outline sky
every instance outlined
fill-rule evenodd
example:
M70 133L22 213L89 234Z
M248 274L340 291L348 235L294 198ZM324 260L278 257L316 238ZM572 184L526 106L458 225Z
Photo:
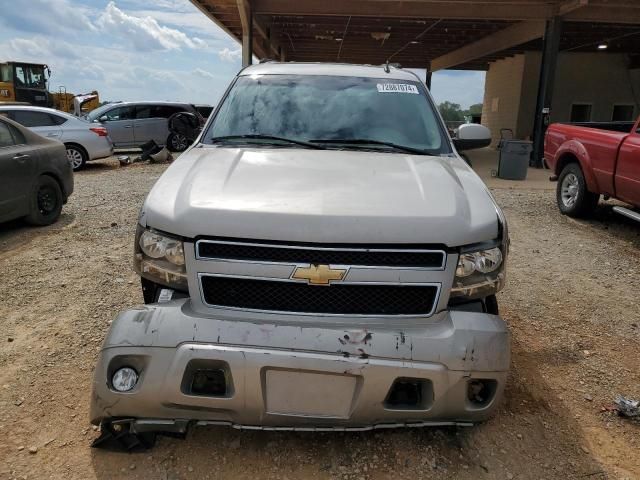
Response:
M51 69L50 90L57 91L60 85L77 94L98 90L101 99L110 101L161 100L216 104L235 74L241 69L241 46L186 0L30 0L24 3L14 0L0 0L0 61L12 60L48 64ZM443 71L435 73L432 80L432 93L438 103L447 100L461 104L463 108L482 101L484 86L484 72ZM29 8L19 8L20 3Z

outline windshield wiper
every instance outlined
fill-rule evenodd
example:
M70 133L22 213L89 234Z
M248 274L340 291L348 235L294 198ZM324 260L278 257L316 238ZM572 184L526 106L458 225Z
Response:
M326 149L325 147L312 143L277 136L256 134L247 134L243 135L234 135L215 137L211 139L212 143L222 143L226 141L241 140L271 140L276 142L280 142L298 145L313 149Z
M410 153L422 155L430 154L424 150L419 149L407 146L399 145L394 143L370 139L365 139L355 138L353 139L322 139L310 140L311 143L315 143L345 145L377 145L386 146L398 150Z

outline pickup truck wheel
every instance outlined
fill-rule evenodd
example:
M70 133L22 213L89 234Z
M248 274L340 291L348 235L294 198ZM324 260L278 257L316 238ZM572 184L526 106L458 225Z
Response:
M577 163L570 163L564 167L558 179L556 194L557 203L560 211L564 214L573 217L587 217L592 214L596 207L599 199L599 195L588 191L584 175L580 167Z
M40 226L50 225L56 221L60 215L63 203L63 196L59 183L53 178L46 175L41 175L36 181L31 194L30 203L30 212L26 219L27 223Z

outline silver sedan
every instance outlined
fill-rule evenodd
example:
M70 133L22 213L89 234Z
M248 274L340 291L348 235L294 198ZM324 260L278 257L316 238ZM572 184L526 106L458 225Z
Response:
M41 107L12 105L10 106L0 106L0 113L21 124L34 132L47 138L59 140L64 143L69 161L75 171L84 167L86 162L111 156L113 152L113 144L105 127L98 123L91 123L85 120L54 109Z

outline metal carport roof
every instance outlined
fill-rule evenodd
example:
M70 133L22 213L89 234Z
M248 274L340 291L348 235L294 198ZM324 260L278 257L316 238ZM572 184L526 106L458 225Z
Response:
M541 50L546 20L560 16L564 22L560 50L593 49L594 44L605 41L610 42L610 50L640 54L640 0L327 0L190 0L205 14L241 43L246 32L242 25L252 24L252 52L259 58L284 59L288 61L339 61L353 63L381 64L388 60L407 67L426 68L431 64L434 70L443 68L486 69L490 61L526 50Z
M251 63L252 56L290 61L306 61L381 64L389 61L406 67L425 68L428 72L426 82L429 87L431 72L446 68L484 70L491 61L529 50L543 51L536 106L534 134L534 163L541 166L545 122L544 117L551 105L558 51L594 51L599 44L606 44L607 51L629 53L630 68L640 68L640 0L191 0L201 11L242 44L243 65Z

